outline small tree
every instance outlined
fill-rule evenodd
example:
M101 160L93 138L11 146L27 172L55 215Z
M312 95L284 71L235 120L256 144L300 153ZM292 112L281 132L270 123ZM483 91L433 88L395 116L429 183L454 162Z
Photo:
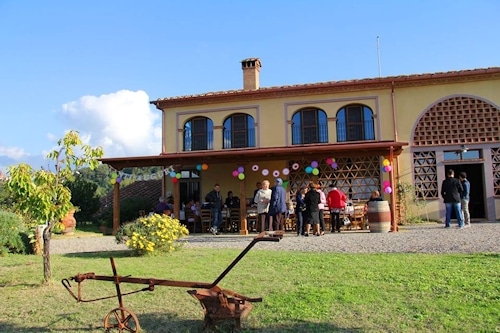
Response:
M44 281L48 282L51 277L50 252L50 243L52 228L72 208L71 199L71 192L66 185L68 181L74 180L74 172L83 167L95 168L99 163L97 159L103 156L103 151L101 147L93 148L83 143L77 131L69 131L63 138L58 141L58 148L49 153L47 157L55 162L55 171L42 169L37 171L27 164L21 164L7 168L9 176L7 183L14 200L14 207L41 223L48 223L43 233L44 246L43 253ZM74 150L81 150L78 157Z

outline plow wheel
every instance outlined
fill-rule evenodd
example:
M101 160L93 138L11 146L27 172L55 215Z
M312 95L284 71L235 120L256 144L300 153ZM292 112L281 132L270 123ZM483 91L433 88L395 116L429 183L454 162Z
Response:
M131 311L123 307L119 307L114 309L107 314L104 321L104 325L106 332L121 332L119 333L127 332L131 332L135 333L139 332L139 324L137 316Z

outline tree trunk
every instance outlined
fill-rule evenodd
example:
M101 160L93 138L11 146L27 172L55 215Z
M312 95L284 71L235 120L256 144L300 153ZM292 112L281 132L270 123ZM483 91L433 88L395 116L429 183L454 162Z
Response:
M44 281L48 283L51 278L51 274L50 253L50 247L51 231L53 223L49 223L49 225L45 229L43 233L44 244L43 253L43 261L44 277Z

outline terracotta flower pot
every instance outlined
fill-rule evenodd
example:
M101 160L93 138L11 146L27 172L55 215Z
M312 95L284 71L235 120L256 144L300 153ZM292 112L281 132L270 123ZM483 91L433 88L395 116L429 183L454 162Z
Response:
M64 234L71 234L74 232L76 225L76 220L74 216L75 210L70 210L66 215L61 221L65 227L62 232Z

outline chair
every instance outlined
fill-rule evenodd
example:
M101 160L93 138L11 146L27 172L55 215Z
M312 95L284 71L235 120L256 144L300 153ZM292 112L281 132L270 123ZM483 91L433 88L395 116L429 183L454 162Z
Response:
M231 208L230 211L229 218L229 222L227 227L228 231L234 232L238 232L240 223L241 216L241 212L239 208Z
M257 209L253 207L247 207L247 227L248 231L252 231L256 232L260 230L260 223L259 216L257 212Z
M198 229L197 227L199 220L199 216L196 216L194 212L191 208L187 208L185 211L185 219L188 230L192 233L196 233Z
M350 217L351 223L350 228L355 230L359 229L357 228L364 229L365 227L365 209L363 205L354 205L354 210L351 216Z
M331 217L330 212L328 209L324 209L326 210L323 210L323 216L325 223L325 228L324 232L329 231L330 231L335 228L331 225Z
M211 209L201 209L200 214L201 232L204 233L208 232L212 224L212 213Z

